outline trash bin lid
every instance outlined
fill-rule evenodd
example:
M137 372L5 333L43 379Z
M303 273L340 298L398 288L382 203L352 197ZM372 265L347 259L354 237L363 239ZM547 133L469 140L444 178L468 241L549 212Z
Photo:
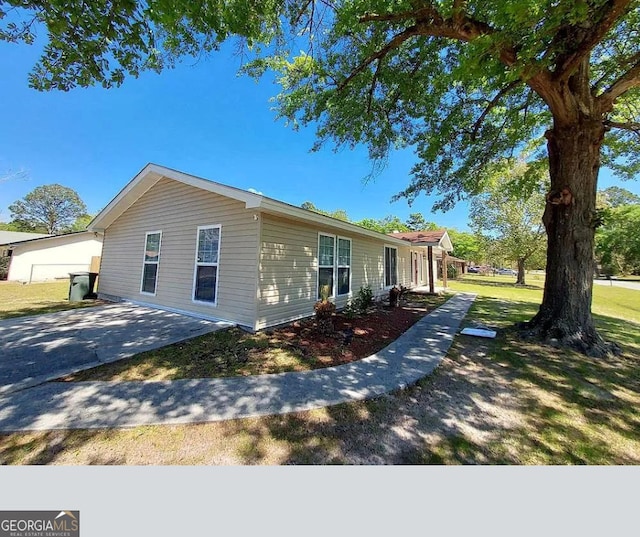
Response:
M89 275L90 273L85 271L83 272L79 272L69 273L70 276L74 276Z

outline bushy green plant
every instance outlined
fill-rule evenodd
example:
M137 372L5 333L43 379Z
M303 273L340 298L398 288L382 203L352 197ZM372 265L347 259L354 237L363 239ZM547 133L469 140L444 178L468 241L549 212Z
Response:
M363 312L373 305L374 299L374 295L371 287L368 285L360 288L357 295L356 300L358 309Z
M371 287L367 285L360 288L355 298L349 301L343 312L349 319L365 313L373 304L374 300L374 295Z

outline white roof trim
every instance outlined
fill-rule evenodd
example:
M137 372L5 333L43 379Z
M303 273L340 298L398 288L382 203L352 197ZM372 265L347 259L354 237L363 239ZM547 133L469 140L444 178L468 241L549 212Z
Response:
M90 223L88 229L94 231L103 231L110 225L162 178L167 178L207 191L244 202L247 208L254 208L259 206L262 196L207 180L151 163L146 165Z
M95 217L88 227L89 231L103 231L109 226L162 178L168 178L200 189L243 202L246 208L299 220L336 229L348 233L366 236L379 240L383 239L397 245L410 246L407 241L369 230L353 224L319 214L260 195L204 179L150 163L141 170L101 212Z
M90 234L97 238L97 235L103 236L101 231L94 231L86 230L84 231L79 231L61 234L59 235L50 235L29 239L28 239L2 244L2 246L19 246L24 244L45 241L58 240L62 239L66 239L70 237L78 237L84 234Z

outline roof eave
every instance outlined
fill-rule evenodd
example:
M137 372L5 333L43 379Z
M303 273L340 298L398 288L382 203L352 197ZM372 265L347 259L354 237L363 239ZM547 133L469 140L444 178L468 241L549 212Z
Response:
M162 178L168 178L196 188L215 193L245 203L246 208L258 208L261 202L262 196L207 180L165 167L150 163L145 166L88 225L88 231L103 231L109 226Z
M388 244L403 246L407 246L411 245L407 241L361 227L354 224L330 217L301 208L283 203L269 198L263 198L258 208L264 213L301 220L310 223L332 228L346 233L362 235L377 240L383 240Z

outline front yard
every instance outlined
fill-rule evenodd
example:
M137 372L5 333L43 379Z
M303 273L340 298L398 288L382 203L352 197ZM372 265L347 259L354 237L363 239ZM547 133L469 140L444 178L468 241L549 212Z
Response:
M509 326L534 315L541 296L540 282L532 280L527 288L517 287L505 280L470 278L450 284L453 289L480 293L463 324L481 323L500 330L495 341L458 335L448 355L434 374L412 387L369 401L344 404L309 412L189 426L153 426L122 430L54 431L43 433L20 433L0 435L0 464L252 465L317 464L537 464L640 465L640 292L606 287L595 289L593 306L600 332L621 344L623 355L602 361L532 342L521 342Z

